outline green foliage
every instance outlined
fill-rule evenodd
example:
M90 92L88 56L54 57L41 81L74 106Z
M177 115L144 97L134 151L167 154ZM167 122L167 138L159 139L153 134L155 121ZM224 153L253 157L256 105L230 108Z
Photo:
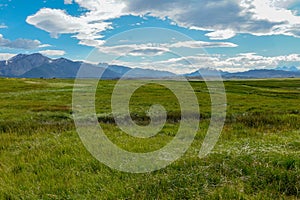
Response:
M0 79L0 199L295 199L300 198L300 101L300 79L249 80L225 81L228 103L227 118L220 140L210 155L201 160L197 156L209 125L210 111L210 100L208 91L204 82L191 82L199 101L201 116L199 130L191 147L183 157L164 169L152 173L140 174L123 173L109 168L92 157L82 144L77 134L72 118L72 98L73 80L17 79ZM133 152L147 152L159 149L171 141L176 134L180 123L180 107L174 93L157 84L149 84L137 90L133 95L130 102L131 117L139 124L147 125L149 118L146 113L152 104L160 104L165 107L168 117L165 127L154 137L147 139L134 138L121 131L116 125L112 115L110 98L116 81L100 81L96 96L96 107L98 120L110 140L125 150Z

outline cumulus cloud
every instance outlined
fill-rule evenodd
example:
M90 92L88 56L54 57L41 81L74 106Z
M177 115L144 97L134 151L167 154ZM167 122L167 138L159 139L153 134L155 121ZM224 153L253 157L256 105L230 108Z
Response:
M103 44L105 42L100 39L103 37L100 33L106 30L111 28L111 22L107 22L107 20L119 17L121 13L120 3L106 1L88 0L83 1L79 0L75 0L80 6L90 11L78 17L71 16L65 10L57 9L43 8L36 13L32 15L27 17L26 22L38 28L50 33L51 37L58 38L60 34L75 34L72 36L76 38L80 41L79 44L89 46L93 46L95 47ZM64 3L71 3L73 2L68 0Z
M222 0L212 1L208 0L196 1L172 0L162 1L152 1L134 0L127 3L126 11L141 14L147 13L153 16L161 17L162 19L167 17L174 21L179 25L184 27L202 30L214 31L231 30L230 34L223 33L221 36L227 36L222 38L228 39L230 35L232 37L237 33L266 34L272 34L272 30L274 26L284 23L287 21L283 18L279 21L274 21L268 18L266 19L254 18L253 11L249 9L255 6L251 4L251 1L243 0L240 1L236 0ZM221 32L212 33L211 39L214 39L215 35L220 35ZM218 39L221 37L215 37Z
M5 39L1 33L0 35L0 47L8 48L21 49L33 49L38 48L42 46L43 46L39 40L35 40L23 39L22 38L14 40L15 41L8 40L10 39Z
M62 56L66 54L66 52L62 50L43 50L38 52L46 56Z
M55 9L44 8L40 10L35 14L31 16L27 17L26 22L30 24L35 25L36 27L48 32L51 33L51 36L56 38L60 35L58 34L71 33L76 33L82 31L84 31L84 26L85 24L77 18L69 15L64 11L63 10Z
M265 33L261 33L257 32L256 35L262 35L279 34L292 36L296 37L300 37L299 31L297 31L300 25L300 16L296 15L298 14L287 7L296 2L295 0L287 0L283 1L275 0L254 0L252 1L243 1L243 5L246 12L252 13L252 18L256 20L266 20L271 21L278 24L273 26L269 32Z
M231 38L240 33L247 33L255 35L269 35L280 34L300 37L300 16L297 16L295 12L289 9L289 5L296 2L296 0L287 0L283 1L277 0L215 0L217 1L205 0L198 1L190 0L166 0L162 1L156 0L147 1L143 0L65 0L65 4L75 3L88 11L80 16L75 16L69 15L66 11L57 9L43 8L36 13L28 17L26 22L50 33L53 37L57 37L61 34L72 34L80 41L79 43L83 45L96 47L105 44L102 40L103 35L103 31L110 29L113 25L109 21L126 15L143 16L153 16L162 19L169 19L179 26L193 29L209 31L206 35L213 40L222 40Z

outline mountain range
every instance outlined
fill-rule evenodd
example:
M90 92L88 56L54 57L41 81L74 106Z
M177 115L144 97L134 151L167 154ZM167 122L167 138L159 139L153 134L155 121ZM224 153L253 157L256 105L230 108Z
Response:
M51 59L38 53L28 55L26 54L20 54L15 56L8 60L4 61L0 61L0 76L5 77L35 78L75 78L80 67L84 65L84 68L88 70L85 74L86 78L98 78L97 74L102 73L101 79L117 79L125 75L127 79L128 78L161 78L177 76L175 74L170 72L164 71L160 71L148 69L134 68L133 69L128 67L115 65L101 64L96 65L85 63L81 61L74 61L64 58L55 59Z
M118 79L124 76L127 78L173 78L179 76L184 76L188 78L201 78L201 75L208 77L213 77L219 74L224 78L228 79L235 78L277 78L300 77L300 70L294 66L289 67L285 66L272 69L248 70L250 71L233 73L221 71L208 68L200 69L194 72L187 74L179 75L166 71L161 71L149 69L135 68L130 68L125 66L111 65L100 63L96 65L85 63L81 61L74 61L64 58L52 59L35 52L34 54L20 54L15 56L8 60L0 61L0 76L5 77L35 78L75 78L80 67L84 65L87 70L85 74L85 78L98 78L97 74L102 73L102 79Z

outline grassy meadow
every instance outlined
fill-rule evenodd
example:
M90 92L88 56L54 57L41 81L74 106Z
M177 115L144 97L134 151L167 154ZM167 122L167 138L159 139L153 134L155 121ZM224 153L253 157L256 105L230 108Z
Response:
M221 136L212 153L203 159L197 157L207 131L210 117L210 97L205 83L200 81L191 82L199 101L201 114L200 127L193 143L184 156L166 168L151 173L137 174L126 173L111 169L98 161L86 150L77 133L72 118L72 93L74 80L45 79L9 79L1 78L0 83L0 199L296 199L300 198L300 79L240 80L224 81L227 97L227 119ZM111 94L117 81L99 81L96 97L96 107L98 120L108 137L121 148L133 152L147 152L157 150L169 143L177 132L180 121L180 106L174 94L169 90L157 84L150 84L138 89L133 95L130 102L131 117L139 124L144 125L150 120L145 113L153 103L163 105L168 113L167 124L157 135L148 139L140 139L132 137L121 131L115 124L111 114Z

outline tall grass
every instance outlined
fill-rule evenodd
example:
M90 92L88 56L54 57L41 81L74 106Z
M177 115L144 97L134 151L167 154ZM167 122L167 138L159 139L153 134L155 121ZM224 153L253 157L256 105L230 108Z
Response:
M300 198L300 114L299 109L300 79L237 81L225 81L228 101L227 119L220 140L210 155L203 159L197 157L209 125L210 111L209 93L204 82L191 82L198 98L201 113L199 130L192 145L183 157L166 168L152 173L140 174L123 173L109 168L92 157L83 145L76 132L72 117L71 103L73 80L7 79L0 79L0 199L295 199ZM110 96L117 81L100 81L96 101L97 119L110 140L123 149L133 152L147 152L159 149L171 141L176 134L181 118L180 108L175 96L169 91L158 85L150 84L136 91L131 99L130 110L132 119L143 126L150 122L146 112L153 103L164 105L168 114L167 122L164 128L154 137L147 139L134 138L121 131L116 125L111 113Z

